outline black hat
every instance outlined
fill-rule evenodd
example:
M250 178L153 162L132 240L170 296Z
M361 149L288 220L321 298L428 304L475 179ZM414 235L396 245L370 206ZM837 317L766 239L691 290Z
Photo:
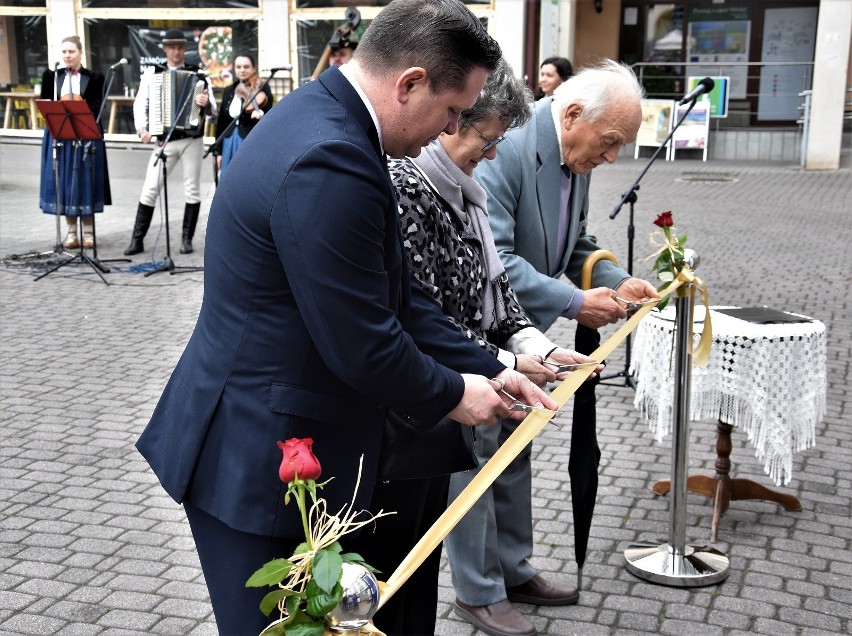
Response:
M164 36L162 40L162 45L170 45L179 44L185 46L187 42L185 37L182 31L178 29L173 28L166 31Z

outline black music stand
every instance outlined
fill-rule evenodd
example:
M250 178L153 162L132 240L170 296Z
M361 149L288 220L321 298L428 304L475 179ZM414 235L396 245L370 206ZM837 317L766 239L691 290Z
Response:
M51 134L56 141L73 142L75 146L74 153L78 152L85 141L90 143L104 139L98 125L85 100L36 100L37 106L42 115ZM95 244L92 258L84 252L83 240L79 240L79 253L55 266L33 280L37 281L64 266L77 261L88 264L106 285L110 285L102 274L110 272L97 258L94 203L94 191L95 183L93 158L90 157L89 165L90 187L90 205L92 212L92 227ZM81 216L77 214L78 236L82 237ZM57 202L60 198L60 192L57 184L56 192ZM77 181L76 174L72 178L72 185ZM76 172L76 159L73 163Z
M176 128L177 123L181 120L186 109L194 98L193 90L188 90L186 95L163 140L158 152L154 165L162 160L162 179L163 195L162 202L164 213L164 218L166 242L166 255L163 260L162 264L158 264L156 269L144 274L145 277L162 272L167 271L171 274L203 271L203 267L177 267L171 257L168 204L167 167L167 158L165 154L165 150ZM200 77L198 81L204 81Z

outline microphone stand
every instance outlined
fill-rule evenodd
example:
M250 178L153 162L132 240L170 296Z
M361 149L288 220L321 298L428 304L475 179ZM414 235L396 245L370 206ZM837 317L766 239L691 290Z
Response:
M217 130L218 135L211 146L203 153L202 160L206 158L233 129L238 123L246 109L274 76L279 69L272 69L268 78L262 80L252 92L246 98L237 117L233 118L229 124L220 134ZM214 169L214 176L216 176L216 184L218 187L218 170Z
M629 212L627 232L628 244L628 253L627 272L632 278L633 270L633 244L635 235L634 216L634 207L638 198L637 193L640 188L640 182L651 166L671 140L675 132L695 106L698 94L690 100L689 106L673 127L666 138L657 148L637 178L628 190L624 192L620 201L615 207L608 218L613 219L618 215L625 203L629 203ZM601 375L599 384L622 385L606 381L618 378L624 378L623 386L635 389L635 381L629 371L631 360L631 333L625 339L626 352L624 368L620 371L607 375Z
M168 206L167 161L165 150L174 132L186 109L194 98L192 90L188 90L186 97L183 101L177 114L174 118L161 145L154 163L155 167L162 159L162 176L163 196L162 203L164 211L164 216L166 243L166 255L162 263L154 270L143 274L147 277L167 270L171 274L198 271L203 271L202 267L176 267L171 256ZM199 76L199 81L203 81Z
M92 215L93 257L95 261L100 263L107 262L131 262L131 259L124 258L110 259L102 260L98 261L97 254L97 239L94 206L94 186L95 182L94 169L94 165L95 151L94 142L89 142L87 152L90 162L90 178L91 190L90 192ZM102 94L100 106L96 118L96 123L103 136L101 122L111 87L114 82L116 67L109 67L107 74L107 81ZM104 144L104 162L106 162L105 140L101 139Z

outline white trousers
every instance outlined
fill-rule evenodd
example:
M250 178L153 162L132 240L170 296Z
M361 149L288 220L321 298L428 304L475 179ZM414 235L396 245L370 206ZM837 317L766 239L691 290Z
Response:
M200 184L203 147L203 139L200 137L171 140L165 148L167 174L172 174L178 164L182 165L185 203L197 203L201 202L200 193ZM160 149L158 145L152 152L147 168L145 179L140 197L140 203L154 207L162 185L162 171L163 167L161 162L154 163L158 157Z

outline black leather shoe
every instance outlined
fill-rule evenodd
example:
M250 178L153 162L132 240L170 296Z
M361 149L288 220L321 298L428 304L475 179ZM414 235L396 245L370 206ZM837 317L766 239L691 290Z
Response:
M181 243L180 252L182 254L188 254L194 252L191 240L184 238Z
M507 599L491 605L481 606L470 606L456 599L454 605L454 611L458 616L474 625L483 632L491 636L535 636L537 632L532 622L520 613Z
M550 582L537 574L529 581L519 586L507 588L508 601L526 603L535 605L556 606L572 605L577 603L579 598L579 591L576 586L564 586Z

